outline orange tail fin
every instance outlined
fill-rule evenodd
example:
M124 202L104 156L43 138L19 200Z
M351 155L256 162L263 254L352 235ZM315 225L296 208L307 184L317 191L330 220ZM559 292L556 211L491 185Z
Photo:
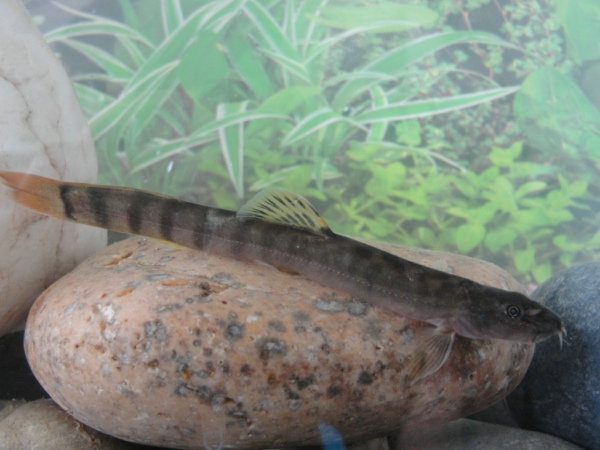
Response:
M44 214L63 219L65 218L64 204L61 198L60 182L52 179L34 175L16 172L0 172L0 182L13 189L12 193L15 200L19 203L27 207L40 212Z

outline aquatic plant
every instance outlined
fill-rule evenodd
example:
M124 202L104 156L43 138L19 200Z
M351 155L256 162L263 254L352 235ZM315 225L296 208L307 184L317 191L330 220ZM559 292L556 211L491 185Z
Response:
M151 27L141 19L131 1L121 0L123 22L70 10L84 20L47 33L47 39L74 48L95 63L98 70L76 76L76 85L103 163L105 181L131 184L153 175L164 179L171 164L183 169L208 165L217 178L227 175L240 199L245 195L248 155L256 160L265 156L279 160L255 173L253 188L257 189L298 172L309 172L316 185L305 193L322 198L323 180L341 176L333 161L352 139L364 142L386 142L389 127L402 120L446 113L489 101L514 93L517 87L501 87L491 79L484 90L430 98L418 94L426 91L429 85L411 86L416 63L449 46L468 43L490 46L513 46L492 34L475 31L453 31L410 34L416 29L432 24L438 15L427 7L383 2L366 7L324 1L288 2L261 2L254 0L207 1L191 3L178 1L160 2L160 28ZM397 46L377 49L378 53L367 59L345 54L344 43L358 35L379 35L395 32ZM115 41L112 48L82 40L81 36L108 35ZM443 69L428 84L447 75ZM224 190L210 186L217 198ZM433 151L425 150L429 157L438 157ZM226 164L216 164L216 156ZM270 178L262 177L267 168ZM105 82L111 88L100 89ZM187 179L180 172L177 179Z

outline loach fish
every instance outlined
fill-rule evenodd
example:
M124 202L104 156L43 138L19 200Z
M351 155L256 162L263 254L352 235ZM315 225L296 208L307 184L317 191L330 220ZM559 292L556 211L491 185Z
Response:
M62 182L34 175L14 172L0 172L0 181L10 187L17 202L49 216L118 231L151 237L241 260L258 261L303 275L326 286L344 291L400 315L430 324L426 340L427 361L416 361L412 372L417 380L434 373L445 363L451 351L455 335L473 339L500 339L534 344L557 334L561 339L565 330L561 319L551 311L522 294L483 285L477 282L418 264L333 232L325 221L305 198L285 191L269 190L260 192L237 212L208 207L146 191L127 188Z

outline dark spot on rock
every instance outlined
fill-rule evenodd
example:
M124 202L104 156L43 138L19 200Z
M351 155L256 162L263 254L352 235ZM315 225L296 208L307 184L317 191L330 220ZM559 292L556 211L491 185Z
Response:
M289 386L284 386L284 391L287 399L294 400L296 400L300 398L299 394L291 389Z
M331 397L335 397L340 395L342 392L342 388L338 386L329 386L327 390L327 396L331 398Z
M324 343L323 345L322 343L321 350L326 354L330 354L332 350L330 345L326 343Z
M159 360L155 359L152 360L146 363L146 367L149 368L153 369L158 367L160 363L159 364Z
M221 319L222 318L217 318L215 321L216 325L220 327L220 328L224 328L226 327L226 323L225 320Z
M183 308L183 305L179 303L171 303L173 304L162 305L155 309L159 313L163 313L163 312L179 310L179 309Z
M350 315L357 316L361 316L366 315L367 310L369 306L367 303L359 299L352 299L347 306L347 310Z
M297 321L305 323L306 322L310 322L311 319L309 314L304 311L296 311L292 313L292 318Z
M381 334L382 329L381 325L374 321L370 321L367 326L366 332L368 336L375 339L379 339Z
M377 360L375 366L378 372L383 372L381 371L385 370L386 366L381 360Z
M203 356L208 357L212 356L212 354L213 352L211 348L204 348L203 351Z
M248 364L243 364L240 369L240 373L244 375L251 375L254 373L254 369Z
M334 313L335 312L339 312L344 311L345 308L343 303L334 300L322 299L320 298L315 301L315 308L321 311Z
M229 363L225 361L221 365L223 374L229 374L230 372L230 367Z
M278 357L282 357L286 355L288 351L288 348L286 342L280 339L272 337L261 337L256 343L256 347L259 353L259 357L265 362L273 358Z
M194 347L200 347L202 344L202 340L200 339L194 339L192 343Z
M282 333L286 331L286 327L285 326L281 321L277 320L272 320L267 323L268 327L278 332L282 332Z
M226 337L232 340L238 340L244 337L245 331L245 326L237 321L233 321L235 322L230 322L227 326L225 333Z
M199 399L203 403L212 406L217 406L223 404L228 397L226 396L225 392L219 389L213 389L206 385L197 385L190 383L179 383L175 389L175 394L185 397L189 395L193 395Z
M305 326L299 325L294 328L294 329L296 332L297 333L305 333L307 331Z
M358 378L358 384L364 385L368 385L372 384L373 380L371 375L365 371L362 371Z
M313 330L313 332L318 333L320 333L322 330L323 329L319 326L315 327Z
M314 377L311 375L304 377L305 378L295 375L294 374L291 378L292 381L296 383L297 389L302 390L314 383Z
M167 331L165 326L161 320L157 320L153 321L149 321L144 323L144 334L145 338L149 339L153 338L160 342L164 342L168 340L168 336Z
M216 369L214 365L211 361L208 361L205 363L206 371L210 377L211 376L216 372Z

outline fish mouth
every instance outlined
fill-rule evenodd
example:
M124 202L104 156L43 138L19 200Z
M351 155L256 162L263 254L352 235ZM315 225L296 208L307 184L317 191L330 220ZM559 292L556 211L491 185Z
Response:
M558 333L559 341L559 346L562 351L563 337L567 338L567 332L565 327L563 323L561 323L560 329Z
M567 331L563 323L561 322L558 328L551 332L547 333L541 334L534 339L533 339L532 343L538 343L546 340L550 338L555 335L558 335L560 348L562 349L563 340L567 335Z

